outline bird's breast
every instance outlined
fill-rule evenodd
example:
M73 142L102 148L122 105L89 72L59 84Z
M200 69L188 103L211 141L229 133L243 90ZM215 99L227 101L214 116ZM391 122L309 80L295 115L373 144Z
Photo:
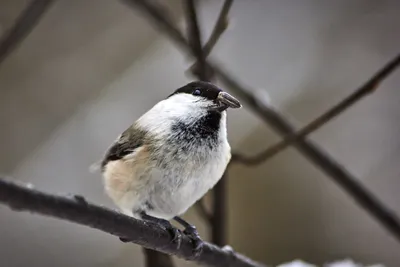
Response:
M170 158L171 162L165 166L167 171L171 176L175 176L179 185L183 188L187 187L187 191L188 193L197 195L196 192L203 193L215 185L215 184L221 177L226 168L231 156L230 151L230 147L227 141L221 141L217 143L209 139L209 144L204 143L200 144L193 143L184 148L182 145L173 152L174 155Z
M159 192L152 197L152 202L157 210L162 213L179 215L183 213L198 200L208 192L219 180L222 176L230 159L230 150L228 142L220 145L207 155L204 151L194 150L192 154L190 152L178 155L162 169L163 176L158 182L154 184L155 188L154 192ZM205 153L200 157L196 152Z

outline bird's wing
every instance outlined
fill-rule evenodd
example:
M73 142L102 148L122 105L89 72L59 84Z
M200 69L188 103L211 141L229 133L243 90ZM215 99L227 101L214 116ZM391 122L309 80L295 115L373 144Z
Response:
M123 158L133 153L140 147L144 145L144 140L146 135L145 131L138 129L132 126L123 133L109 148L106 153L101 163L101 169L103 170L105 166L106 166L108 162L118 160Z

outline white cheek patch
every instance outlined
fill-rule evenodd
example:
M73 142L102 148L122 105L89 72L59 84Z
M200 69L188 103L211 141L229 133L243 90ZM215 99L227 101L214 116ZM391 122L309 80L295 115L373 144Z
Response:
M196 111L196 110L202 111L206 108L212 104L212 102L202 97L196 96L194 96L190 94L181 93L179 94L174 95L167 99L162 101L163 102L165 107L171 107L173 106L174 108L183 112L188 112L188 109L192 109L192 111Z
M207 113L207 107L213 104L212 102L197 96L194 96L190 94L183 93L179 93L159 102L151 109L140 118L139 118L137 122L139 126L148 131L154 133L166 134L170 131L171 122L175 122L176 120L180 120L189 122L197 119Z

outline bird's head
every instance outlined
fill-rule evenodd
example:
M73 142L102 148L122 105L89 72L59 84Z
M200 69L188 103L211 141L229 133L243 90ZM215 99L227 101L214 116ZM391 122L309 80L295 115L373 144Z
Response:
M161 135L170 134L170 130L177 125L187 127L189 125L193 127L198 123L203 123L206 125L201 125L200 130L209 129L225 129L226 117L226 110L229 108L240 108L241 104L238 100L211 83L199 81L193 81L177 89L166 98L159 102L152 108L138 119L135 125L143 129L156 135Z
M240 102L235 98L226 92L225 92L213 84L208 82L199 81L195 81L187 84L175 90L167 99L173 100L178 105L183 105L189 108L197 109L201 109L211 111L215 111L222 112L229 108L240 108L241 106Z

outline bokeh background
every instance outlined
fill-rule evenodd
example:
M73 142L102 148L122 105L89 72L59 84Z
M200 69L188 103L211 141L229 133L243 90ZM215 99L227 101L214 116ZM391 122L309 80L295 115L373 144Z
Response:
M60 0L55 2L26 40L0 65L0 171L45 191L62 194L75 193L84 195L89 201L115 208L103 192L101 177L88 171L90 165L100 159L108 145L133 121L176 88L194 78L183 74L192 62L141 16L117 1L101 0ZM369 0L236 0L232 6L230 26L211 55L238 79L256 90L258 95L282 111L299 128L346 96L400 51L400 2L396 0L379 1ZM265 263L276 264L297 259L318 263L346 258L368 263L380 262L390 266L400 266L399 243L354 203L351 198L294 149L289 149L259 167L233 166L229 179L229 224L227 228L230 245L236 250ZM358 178L388 206L400 215L400 139L400 72L385 81L376 93L359 103L310 137ZM1 266L91 266L95 267L118 266L144 266L140 246L122 243L115 237L83 226L30 214L13 212L0 205L0 252ZM242 110L228 111L228 134L233 149L247 154L256 153L279 139L272 131L244 106ZM29 1L25 0L0 0L0 36L9 28ZM222 4L221 0L202 0L200 17L205 36L209 35ZM201 235L207 239L208 232L203 221L193 208L183 216L198 226ZM162 1L168 5L178 23L183 21L181 3L177 0ZM178 266L194 266L177 259Z

